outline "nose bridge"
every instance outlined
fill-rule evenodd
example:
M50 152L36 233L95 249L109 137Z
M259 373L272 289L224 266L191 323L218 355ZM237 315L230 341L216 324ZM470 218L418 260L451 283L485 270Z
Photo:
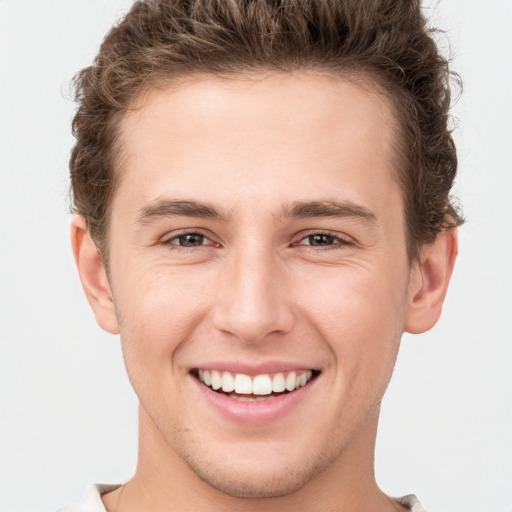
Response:
M285 272L270 249L260 246L255 248L253 244L249 244L234 253L226 262L223 274L223 281L219 286L225 291L220 295L214 319L215 327L222 331L231 333L240 339L247 342L257 342L262 340L271 333L282 333L289 330L293 322L293 315L286 296L285 287Z

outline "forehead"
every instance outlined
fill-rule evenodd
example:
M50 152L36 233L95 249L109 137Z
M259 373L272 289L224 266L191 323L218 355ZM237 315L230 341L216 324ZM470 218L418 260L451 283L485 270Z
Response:
M148 202L163 194L188 197L191 193L208 195L210 199L235 207L244 201L261 202L262 197L285 201L317 199L305 196L313 194L328 199L339 192L347 199L357 201L359 193L381 196L382 187L395 186L395 119L388 99L377 90L337 77L323 76L309 72L298 72L291 74L275 73L234 77L197 76L167 88L150 90L139 99L134 109L121 122L121 180L113 202L114 209L118 197Z

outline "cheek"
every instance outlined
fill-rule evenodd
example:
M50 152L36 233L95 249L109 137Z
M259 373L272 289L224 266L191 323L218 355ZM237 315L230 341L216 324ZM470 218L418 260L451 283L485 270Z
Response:
M156 374L159 370L167 372L177 371L172 364L175 360L175 354L190 340L194 330L201 322L205 311L200 302L206 300L204 283L190 271L186 277L184 272L162 267L147 269L141 267L133 270L116 291L116 309L119 317L120 331L126 365L129 373L142 372L144 368L151 367Z
M175 426L173 418L169 418L166 411L176 411L175 418L184 414L182 407L187 406L180 399L184 392L181 387L183 382L182 375L186 370L180 364L180 354L192 338L195 330L202 321L201 316L205 310L199 306L196 299L201 287L198 281L182 279L168 269L164 271L143 272L139 269L133 272L123 285L123 291L119 290L118 313L120 317L120 333L124 362L131 383L142 405L155 423L159 423L158 418L164 416L170 433Z
M305 306L304 313L326 341L338 362L338 367L345 372L356 372L363 366L375 374L387 372L394 362L402 331L405 314L407 283L407 277L383 273L378 269L359 266L350 268L348 266L330 270L328 279L322 281L327 284L322 287L318 286L322 280L317 276L315 288L305 287L302 291Z
M326 376L335 391L330 397L326 396L325 407L333 411L336 418L335 438L343 438L344 429L351 423L354 429L380 403L392 374L399 346L404 318L405 307L402 298L405 285L399 286L398 281L377 279L371 272L364 271L356 272L352 269L339 269L338 278L330 280L332 290L328 293L319 293L309 299L311 305L309 318L332 354L332 363ZM332 402L332 395L339 397L335 403Z

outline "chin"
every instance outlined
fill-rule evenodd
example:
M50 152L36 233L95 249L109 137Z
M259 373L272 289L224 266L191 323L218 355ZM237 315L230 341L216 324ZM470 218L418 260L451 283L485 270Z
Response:
M192 468L194 471L202 480L213 488L225 494L239 498L272 498L289 495L300 489L310 481L313 475L305 472L293 471L295 472L284 471L284 477L281 472L273 475L235 474L228 472L223 473L219 472L212 473Z
M203 458L199 460L187 460L185 456L185 462L194 473L203 481L211 487L227 495L239 498L273 498L292 494L302 488L312 480L328 466L330 462L326 457L319 457L314 461L302 461L299 468L297 461L271 460L263 455L260 460L251 464L247 460L235 462L224 461L220 464L207 461Z

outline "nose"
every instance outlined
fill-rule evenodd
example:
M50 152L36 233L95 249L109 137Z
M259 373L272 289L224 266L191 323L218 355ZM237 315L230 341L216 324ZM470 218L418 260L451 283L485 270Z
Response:
M270 255L263 252L245 251L226 262L225 267L219 276L219 288L220 292L213 318L214 328L234 336L242 341L251 343L260 342L272 335L283 334L290 331L294 322L294 316L286 283L286 269Z

